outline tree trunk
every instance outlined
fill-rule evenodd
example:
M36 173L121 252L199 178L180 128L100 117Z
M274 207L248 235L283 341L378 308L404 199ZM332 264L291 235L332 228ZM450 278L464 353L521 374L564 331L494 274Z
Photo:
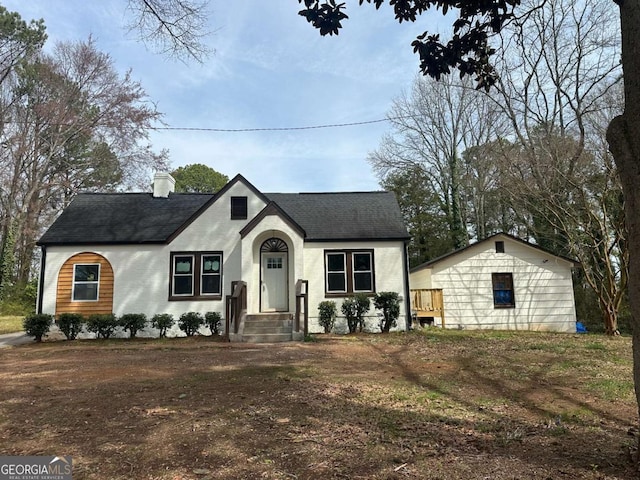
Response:
M628 231L629 269L628 291L630 304L633 348L633 373L637 404L640 414L640 0L615 0L620 7L622 42L622 60L624 76L625 106L624 113L612 121L607 132L607 139L618 169L623 188L625 203L625 217Z
M605 329L605 334L609 336L613 336L620 335L618 328L618 308L614 306L610 301L608 304L601 304L601 308L603 312L604 321Z

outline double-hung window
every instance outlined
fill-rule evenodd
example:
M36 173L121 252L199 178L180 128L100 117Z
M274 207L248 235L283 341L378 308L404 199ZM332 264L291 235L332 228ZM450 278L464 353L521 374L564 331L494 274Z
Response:
M218 252L182 252L171 254L171 272L170 299L174 300L187 299L220 299L222 294L222 254Z
M346 252L328 252L325 259L326 267L326 291L329 293L347 293L347 283Z
M374 284L374 273L373 250L367 250L359 251L353 250L329 250L325 252L325 290L327 294L339 296L355 293L372 293L375 291Z
M221 295L221 273L222 269L221 254L203 254L201 257L201 271L200 294L203 295Z
M75 301L98 301L99 289L100 264L74 264L73 275L72 300Z
M172 292L173 296L194 296L194 271L195 255L175 255L173 258Z
M513 281L513 277L512 273L492 273L492 282L493 294L494 308L515 308L515 303Z

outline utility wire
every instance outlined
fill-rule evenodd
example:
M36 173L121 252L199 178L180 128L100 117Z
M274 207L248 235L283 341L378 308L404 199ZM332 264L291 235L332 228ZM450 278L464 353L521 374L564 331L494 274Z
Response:
M177 127L169 126L149 127L150 130L179 131L192 131L215 132L249 132L272 131L293 131L319 129L348 127L395 121L405 119L416 118L416 115L405 115L373 120L345 123L326 124L294 127L269 127L247 128L218 128L196 127ZM51 123L52 126L73 126L73 124L61 123ZM29 122L6 121L7 124L25 124Z
M291 127L273 127L251 128L239 128L235 129L221 128L191 127L154 127L153 130L186 131L196 131L219 132L248 132L271 131L287 131L306 130L317 129L334 128L356 126L379 123L402 119L407 117L400 116L396 117L392 117L367 121L344 123L329 124L309 126Z

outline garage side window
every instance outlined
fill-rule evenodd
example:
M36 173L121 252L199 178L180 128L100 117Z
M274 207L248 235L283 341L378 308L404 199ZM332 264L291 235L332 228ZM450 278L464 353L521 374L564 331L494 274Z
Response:
M72 299L74 301L97 301L99 294L99 288L100 264L74 264L73 276Z
M513 277L512 273L492 273L493 298L494 302L494 308L515 308L515 301L513 283Z

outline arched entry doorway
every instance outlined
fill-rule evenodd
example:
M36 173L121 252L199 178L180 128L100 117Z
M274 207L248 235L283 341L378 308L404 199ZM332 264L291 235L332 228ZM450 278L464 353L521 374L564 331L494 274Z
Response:
M284 311L288 311L288 247L285 241L276 237L272 237L263 242L260 249L261 265L261 286L260 303L262 312Z

